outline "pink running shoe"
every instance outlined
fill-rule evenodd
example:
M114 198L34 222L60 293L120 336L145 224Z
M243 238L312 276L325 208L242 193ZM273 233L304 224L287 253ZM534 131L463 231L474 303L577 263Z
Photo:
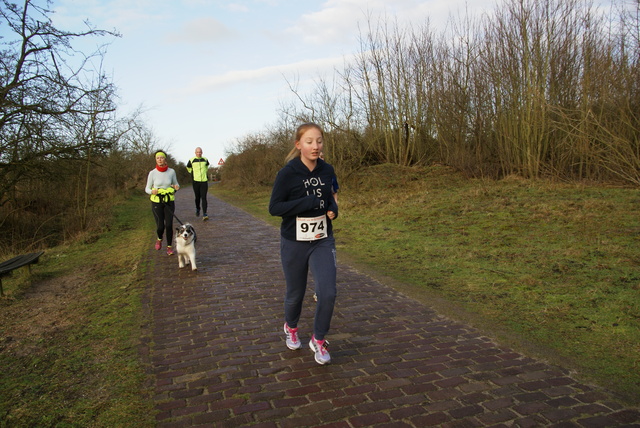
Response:
M163 240L157 239L155 245L155 250L159 250L161 249L162 241Z
M315 361L319 364L323 365L331 362L331 358L328 349L328 341L324 340L320 341L317 341L314 336L312 336L309 345L311 349L314 353Z
M171 246L167 246L167 256L168 254L170 256L174 254L173 250Z
M301 344L297 334L298 328L290 329L285 321L284 328L284 332L286 335L286 344L288 348L292 350L296 350L300 348Z

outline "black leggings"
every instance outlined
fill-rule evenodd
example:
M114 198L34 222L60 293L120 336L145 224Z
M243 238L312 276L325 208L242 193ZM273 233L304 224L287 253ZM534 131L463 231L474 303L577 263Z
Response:
M171 201L164 203L158 203L152 202L152 210L156 223L156 228L157 238L161 240L165 231L167 238L167 245L172 246L173 230L173 215L175 208L175 201Z
M208 182L204 181L204 182L193 181L193 188L195 196L195 206L198 211L202 205L202 212L207 214L207 207L208 209L207 200L208 186Z

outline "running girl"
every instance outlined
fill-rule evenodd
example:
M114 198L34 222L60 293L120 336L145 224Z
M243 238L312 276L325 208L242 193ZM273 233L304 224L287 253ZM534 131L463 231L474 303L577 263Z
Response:
M331 359L325 337L329 331L336 295L336 256L335 243L332 231L332 221L338 217L338 207L332 195L332 180L335 175L333 167L319 158L323 148L323 132L319 125L312 123L307 123L298 127L293 148L289 154L286 166L278 172L273 188L269 206L270 215L282 217L281 230L281 258L286 284L284 315L285 319L284 328L287 348L294 350L299 349L301 345L298 335L298 326L307 284L307 277L309 268L313 276L317 298L313 330L309 345L314 354L315 361L320 364L330 363Z

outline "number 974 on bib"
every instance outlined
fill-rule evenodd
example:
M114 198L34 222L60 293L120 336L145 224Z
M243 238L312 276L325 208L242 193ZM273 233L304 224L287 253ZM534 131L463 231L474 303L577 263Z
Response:
M322 239L327 237L327 224L326 215L315 217L296 217L296 240L301 241L312 241Z

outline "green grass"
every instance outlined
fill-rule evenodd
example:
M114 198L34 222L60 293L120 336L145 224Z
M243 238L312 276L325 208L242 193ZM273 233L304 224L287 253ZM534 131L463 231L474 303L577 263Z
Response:
M104 231L98 235L85 237L84 242L47 250L38 264L33 266L30 281L19 273L3 281L8 296L1 301L0 350L0 427L54 426L59 427L103 427L126 426L149 427L154 425L152 400L146 387L147 378L139 350L144 320L141 296L145 288L140 279L148 267L144 263L152 220L144 197L138 195L117 204L113 218L108 220Z
M446 315L476 325L503 343L536 357L574 369L582 380L597 383L612 390L631 403L640 404L640 219L636 213L640 196L637 189L523 180L512 177L499 181L469 180L444 167L410 168L381 165L360 172L340 182L340 217L334 224L339 256L361 268L385 278L400 290L435 307ZM269 218L267 210L270 189L243 192L223 187L212 189L215 194L277 225L277 219Z

